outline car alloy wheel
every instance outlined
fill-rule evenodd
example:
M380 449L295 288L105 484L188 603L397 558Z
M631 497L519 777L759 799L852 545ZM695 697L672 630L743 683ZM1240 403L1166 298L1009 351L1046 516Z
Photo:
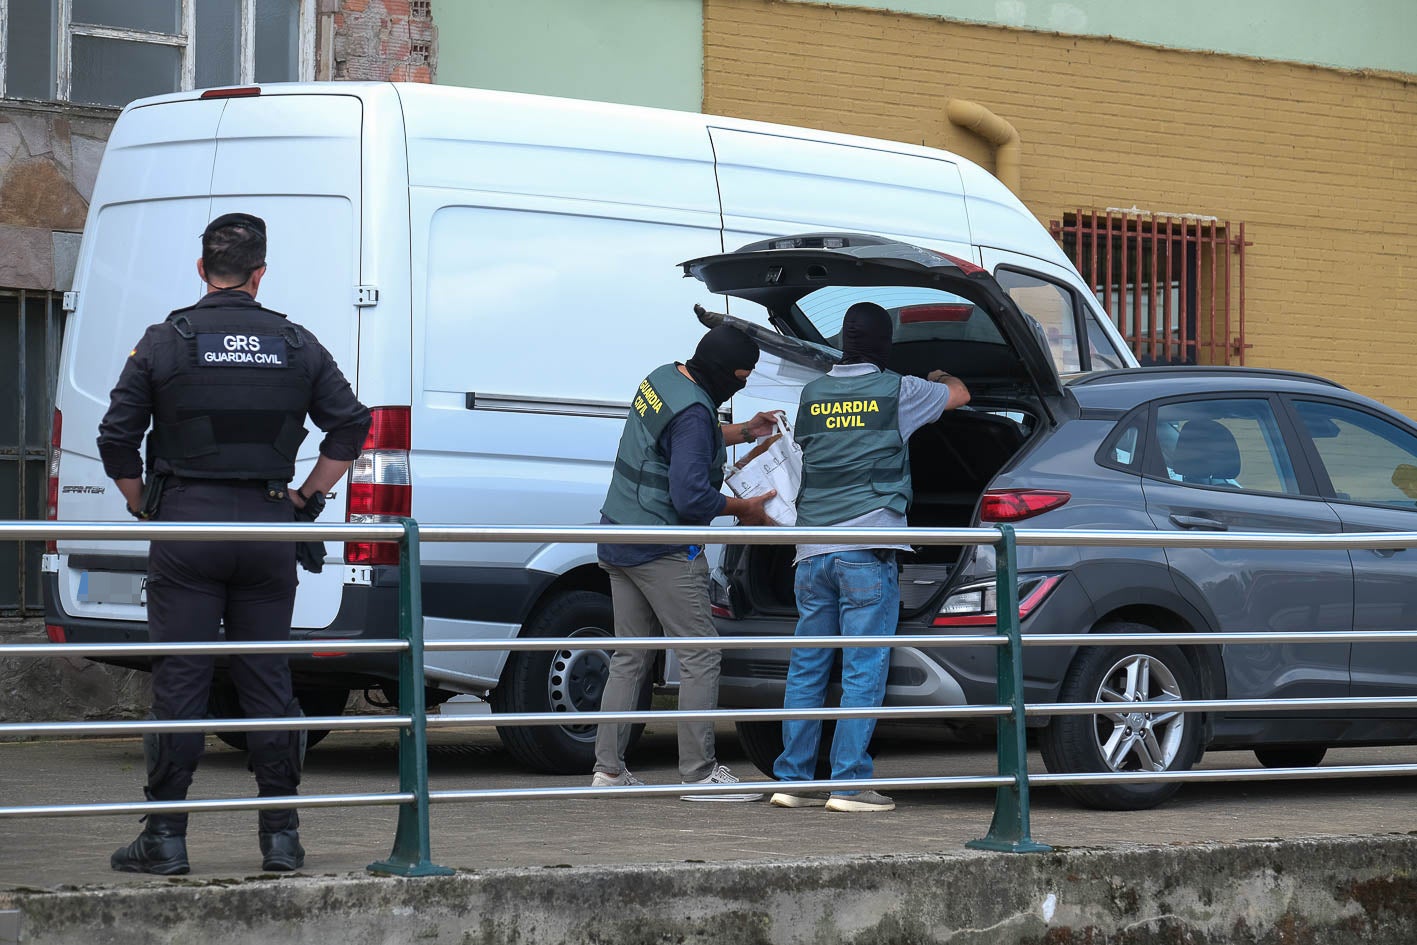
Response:
M1185 713L1165 709L1165 703L1182 700L1181 689L1175 675L1165 663L1150 654L1135 653L1119 658L1104 674L1093 701L1118 704L1117 711L1093 717L1097 747L1108 767L1115 771L1165 771L1173 763L1180 749L1188 722Z

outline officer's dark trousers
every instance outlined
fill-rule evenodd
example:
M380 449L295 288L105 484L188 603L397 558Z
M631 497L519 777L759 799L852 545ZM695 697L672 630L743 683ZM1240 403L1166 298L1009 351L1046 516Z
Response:
M148 587L148 615L152 639L163 642L216 641L223 620L227 642L288 640L296 585L294 544L289 542L153 541L151 546ZM163 494L157 518L162 521L194 521L286 523L294 521L294 507L287 500L268 501L264 482L209 482L173 479ZM206 717L214 664L212 657L175 655L156 658L153 671L153 712L157 719L197 719ZM285 717L299 714L286 655L230 656L230 673L246 717ZM156 801L185 799L204 746L203 734L171 733L157 736L156 752L148 744L148 796ZM294 795L300 779L299 732L249 732L249 762L262 796ZM264 811L261 818L262 830L279 830L295 824L294 811ZM185 815L173 825L185 827Z

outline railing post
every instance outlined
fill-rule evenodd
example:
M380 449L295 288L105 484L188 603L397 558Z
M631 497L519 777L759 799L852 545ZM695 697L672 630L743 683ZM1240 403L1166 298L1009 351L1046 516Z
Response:
M400 805L393 849L388 858L369 865L368 871L410 877L453 875L453 870L432 864L430 858L429 800L423 644L423 615L421 601L421 565L417 523L411 518L400 519L405 534L400 541L400 637L409 644L400 654L399 675L399 712L410 719L410 725L399 732L399 760L400 792L414 794L414 801Z
M1022 649L1018 610L1018 581L1015 533L1012 525L1000 524L1001 541L996 547L996 579L997 633L1008 638L1007 645L997 647L997 696L999 703L1011 705L1012 713L997 720L998 774L1014 778L1012 785L998 787L993 818L987 837L966 842L967 848L1020 853L1049 851L1052 847L1031 840L1024 693L1022 675Z

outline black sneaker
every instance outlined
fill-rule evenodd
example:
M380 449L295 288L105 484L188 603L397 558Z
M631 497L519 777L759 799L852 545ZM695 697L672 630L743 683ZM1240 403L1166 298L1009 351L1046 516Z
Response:
M180 875L189 873L190 869L185 842L185 836L149 826L131 843L113 853L110 860L111 868L116 871L165 875Z
M262 869L271 872L283 872L295 870L303 866L305 858L305 851L299 840L298 829L287 829L273 832L260 832L259 841L262 857Z

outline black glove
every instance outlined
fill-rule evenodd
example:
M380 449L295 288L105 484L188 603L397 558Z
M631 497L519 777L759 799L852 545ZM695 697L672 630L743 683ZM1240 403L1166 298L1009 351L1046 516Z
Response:
M311 573L322 573L326 546L321 542L297 542L296 547L296 555L298 564ZM304 506L296 509L295 516L296 521L314 522L323 511L326 503L324 492L316 492L307 498L303 492L299 493L305 501Z

